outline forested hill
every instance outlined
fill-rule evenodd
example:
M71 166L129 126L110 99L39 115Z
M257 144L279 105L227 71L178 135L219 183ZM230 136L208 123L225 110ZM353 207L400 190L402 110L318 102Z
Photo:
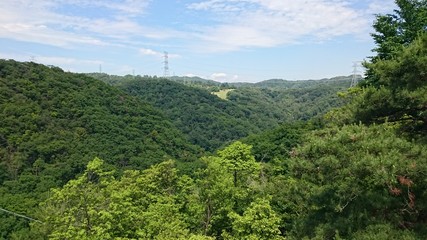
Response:
M67 73L58 68L27 62L23 63L10 60L0 60L0 206L8 209L26 213L44 197L43 193L53 187L59 186L83 171L88 161L100 156L110 165L119 169L130 168L145 168L153 164L169 159L178 159L182 162L194 160L200 149L188 143L185 137L157 110L140 100L102 82L82 74ZM1 216L0 232L5 232L2 227L8 228L8 219Z
M244 107L249 111L258 113L258 120L262 129L271 129L271 126L277 126L278 123L285 122L291 122L301 120L308 120L314 117L322 115L327 112L332 108L342 106L346 101L339 97L337 93L348 89L350 85L351 77L337 77L337 78L318 80L292 81L280 80L269 80L258 83L251 86L239 87L234 91L228 92L228 100L239 106Z
M281 122L291 122L301 120L306 120L324 113L331 109L343 105L344 101L338 97L337 92L345 90L350 86L350 77L342 77L312 81L299 81L269 80L255 84L247 84L234 87L232 83L222 84L197 78L192 78L188 81L182 78L172 78L175 80L168 80L163 78L134 76L128 75L123 77L96 73L90 75L112 85L119 87L131 94L139 97L162 110L165 114L182 132L186 134L192 143L211 151L232 141L250 134L277 127ZM228 89L234 90L228 92L226 101L211 94L211 90Z
M1 135L2 147L13 149L23 150L35 160L40 157L54 163L60 156L51 150L66 152L70 155L78 150L80 157L87 155L90 159L95 155L102 155L112 163L124 166L131 164L151 166L153 159L173 157L186 159L185 155L192 156L198 150L187 142L180 132L157 110L148 104L100 81L81 74L67 73L58 68L53 68L33 63L23 63L1 60L0 71L2 122ZM48 147L43 144L46 149L31 149L42 143L49 143ZM143 151L141 145L145 146Z
M142 78L137 78L134 80L124 82L120 87L127 92L133 95L138 96L164 111L165 115L170 118L181 131L188 135L191 142L200 146L208 150L214 150L230 141L246 136L250 133L260 132L255 122L251 120L255 114L233 103L219 98L204 89L190 87L176 82L164 79Z
M352 76L340 76L338 77L321 79L317 80L302 80L292 81L280 79L272 79L263 81L253 84L254 87L265 88L304 88L318 86L326 86L346 88L350 87Z

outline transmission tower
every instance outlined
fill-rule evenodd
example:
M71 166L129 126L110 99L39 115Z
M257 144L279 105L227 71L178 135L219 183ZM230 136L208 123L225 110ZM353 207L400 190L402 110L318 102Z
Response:
M164 71L163 76L164 78L168 78L169 76L169 69L168 56L168 52L165 51L164 54Z
M358 69L360 65L360 62L353 62L353 71L352 76L351 83L350 87L355 87L358 83L361 78L360 74L362 73L358 70Z

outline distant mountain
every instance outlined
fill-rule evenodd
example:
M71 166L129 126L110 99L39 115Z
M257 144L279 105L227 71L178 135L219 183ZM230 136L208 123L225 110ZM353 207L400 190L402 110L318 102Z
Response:
M168 78L170 80L175 81L186 84L199 84L207 86L219 86L222 84L219 82L217 82L213 80L201 78L196 76L192 77L182 76L184 77L174 76L173 76Z
M242 85L235 90L228 93L227 99L240 107L257 114L259 123L258 126L262 129L270 128L281 122L291 122L299 120L307 120L313 117L321 115L325 113L332 108L340 106L344 104L344 100L338 97L337 92L348 89L351 81L351 77L336 77L336 78L317 80L288 81L279 79L274 79L261 82L250 85Z
M256 83L253 85L254 87L267 88L304 88L314 86L325 85L347 87L350 87L352 76L339 76L341 77L336 77L328 79L312 80L298 80L292 81L280 79L272 79L263 81Z
M206 79L196 76L192 77L182 76L171 76L166 79L194 87L202 87L207 89L232 88L250 87L265 88L303 88L311 86L316 86L320 84L326 84L332 86L339 85L343 87L349 87L351 82L352 76L340 76L331 78L327 78L315 80L294 80L274 79L264 80L256 83L242 82L225 82L223 83L208 79ZM140 76L127 75L123 76L111 75L104 73L88 73L87 75L103 81L112 85L119 85L127 81L140 77L147 78L161 79L164 77Z
M188 85L195 86L201 86L206 88L215 89L215 87L228 88L256 87L259 88L288 88L286 89L295 88L304 88L312 86L318 86L319 84L328 85L332 87L338 85L342 87L350 87L352 76L340 76L331 78L327 78L315 80L295 80L273 79L266 80L254 83L244 82L232 82L222 83L211 80L205 79L198 77L182 77L174 76L167 79Z

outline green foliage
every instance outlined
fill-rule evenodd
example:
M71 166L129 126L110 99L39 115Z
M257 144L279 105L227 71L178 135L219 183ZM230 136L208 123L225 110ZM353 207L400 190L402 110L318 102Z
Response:
M245 211L242 216L232 212L229 214L233 222L232 225L232 230L231 234L227 233L223 233L224 239L243 239L254 240L285 239L279 235L281 234L279 229L279 225L280 219L271 207L269 201L266 199L260 198L251 203L249 207Z
M295 81L271 80L258 83L253 86L241 87L232 92L228 93L228 100L252 112L251 121L264 130L278 127L280 123L287 123L302 120L306 121L316 116L320 116L332 108L341 106L346 102L337 96L337 91L342 91L348 88L350 84L350 77L343 77L341 78L311 81Z
M331 128L312 132L307 140L307 144L297 149L290 165L290 170L294 178L300 181L311 183L310 195L305 204L312 209L298 220L294 230L297 236L311 235L318 226L322 229L325 238L332 238L338 230L340 236L347 236L353 232L366 227L371 224L386 222L391 224L395 227L402 226L415 230L421 228L427 212L425 182L425 177L423 173L427 167L427 146L414 143L397 136L393 125L382 125L367 127L359 125L351 125L340 128Z
M116 180L110 171L105 171L102 160L95 159L88 164L86 171L82 176L67 183L63 188L53 190L51 195L41 206L39 217L45 224L32 223L33 236L48 237L52 239L189 239L209 239L201 235L189 233L187 220L191 212L185 211L185 205L191 198L191 182L185 181L186 176L179 177L173 161L167 161L153 166L145 171L131 170L125 171L123 176ZM184 181L186 186L181 185Z
M427 101L426 72L427 66L426 1L398 0L395 15L379 15L374 25L377 56L364 65L368 68L367 80L360 86L338 94L349 85L349 78L314 81L296 81L270 80L255 84L235 84L226 101L216 98L210 91L231 88L227 85L195 78L169 80L129 75L123 77L98 74L91 75L118 88L109 86L86 75L67 73L56 67L45 67L37 64L0 60L0 207L31 217L25 218L2 211L0 215L0 239L285 239L426 239L427 205L427 144L424 132L427 126ZM200 162L193 161L200 149L189 144L181 131L194 143L212 151L232 141L264 129L270 130L232 143L212 156L204 156ZM294 121L310 119L346 102L351 103L327 113L323 119L315 118L306 124ZM164 114L143 102L141 98L161 109Z
M259 128L249 121L250 112L243 109L228 101L219 98L213 95L209 91L202 89L189 87L175 82L164 79L145 78L137 77L133 80L127 81L120 85L122 89L131 94L137 96L162 110L169 119L174 122L175 126L188 136L188 138L192 143L202 147L209 151L213 151L224 145L224 144L248 135L250 133L258 132Z
M251 146L239 142L235 142L226 148L218 152L218 157L208 157L204 159L207 166L204 170L200 172L197 184L200 192L200 198L204 205L203 221L202 219L204 232L209 235L220 238L224 232L232 233L232 225L233 219L230 213L241 214L245 211L261 192L262 184L261 180L259 176L261 172L261 165L256 162L251 152Z
M228 171L233 174L233 181L234 187L238 187L241 183L239 185L239 179L245 179L247 175L252 175L260 170L260 165L255 160L255 159L251 154L251 150L252 146L244 144L238 141L236 141L223 150L217 151L221 161L221 166L225 168Z
M381 60L391 60L401 52L403 48L404 48L410 44L418 37L426 32L427 20L427 4L425 0L394 0L398 8L393 14L377 15L376 20L373 25L375 32L371 34L377 46L372 50L377 53L377 55L369 58L373 64ZM365 62L365 67L367 68L365 81L360 84L363 86L373 86L377 88L381 86L379 82L379 77L375 75L374 71L370 65Z
M291 81L279 79L274 79L262 81L254 84L254 87L265 89L302 89L309 89L315 87L319 87L319 85L327 85L330 87L346 87L350 85L351 80L351 76L349 77L337 77L329 79L311 80L303 80ZM248 84L244 86L249 86Z
M374 225L368 226L366 230L356 232L351 238L357 240L384 240L393 239L412 240L419 239L413 233L407 230L400 230L395 228L389 224L376 224L378 225Z
M390 60L401 51L402 47L407 45L414 41L420 34L426 31L427 21L427 4L425 0L396 0L395 2L399 10L395 10L393 14L377 15L377 18L373 25L376 32L371 34L377 46L374 50L378 55L371 59L374 63L379 60Z
M252 153L257 161L262 162L269 162L278 159L290 156L292 149L302 142L303 133L305 133L310 128L308 123L296 122L298 123L283 123L278 127L271 130L265 131L262 133L254 135L250 135L249 137L242 139L242 141L248 144L253 146Z
M324 113L330 108L342 105L344 101L337 96L336 92L347 88L350 84L350 77L339 77L331 79L300 81L270 80L254 84L235 84L238 88L227 93L227 101L219 99L211 94L211 92L230 88L229 84L220 84L212 81L194 78L184 78L172 77L172 81L155 77L127 76L121 77L102 74L90 74L90 75L123 89L130 94L137 96L163 110L166 116L185 134L192 143L200 146L209 151L213 151L233 141L252 134L279 126L279 123L300 120L306 120Z
M134 168L141 169L170 158L179 159L178 165L189 170L198 166L193 164L200 149L188 143L181 133L153 107L113 87L82 74L67 73L58 68L48 67L33 63L22 63L9 60L0 60L0 175L1 207L30 216L37 203L45 199L50 188L61 186L84 170L85 165L96 156L106 159L108 165L119 169ZM9 216L2 213L0 222L6 222L0 226L0 238L8 238L11 232L28 225L28 221Z
M114 179L111 172L107 172L102 169L103 161L97 158L88 163L86 171L78 179L69 181L62 189L56 189L52 190L51 195L46 202L41 205L43 210L40 216L44 224L34 223L33 226L40 229L40 233L47 236L51 239L97 239L101 238L106 239L111 238L109 231L112 226L111 219L111 214L107 211L109 202L107 201L108 195L107 187Z
M414 132L425 131L427 127L427 97L427 76L425 70L427 66L427 2L415 0L396 0L398 8L394 14L378 15L374 26L376 33L372 34L377 46L374 50L378 55L371 58L371 62L366 62L367 74L366 80L360 84L364 89L362 94L354 99L353 104L354 121L361 121L366 123L392 121L398 121L403 122L406 129Z
M368 65L371 69L373 73L378 79L377 83L380 84L380 88L368 87L363 91L363 95L356 99L356 105L355 118L360 121L367 122L402 121L406 121L415 128L417 124L425 128L427 127L427 74L425 70L427 67L427 34L424 34L391 60L380 60L374 63Z

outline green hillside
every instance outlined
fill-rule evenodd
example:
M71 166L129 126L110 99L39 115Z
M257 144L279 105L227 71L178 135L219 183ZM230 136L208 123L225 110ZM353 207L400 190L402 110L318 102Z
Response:
M162 110L165 114L182 132L186 134L191 142L204 148L211 151L233 140L246 136L250 133L259 132L259 129L255 123L251 121L253 113L230 102L219 98L208 91L203 89L190 87L176 82L164 79L142 78L137 78L134 80L124 82L120 87L125 91L132 95L137 96Z
M167 117L185 134L192 143L200 146L207 150L211 151L231 141L265 130L277 127L280 123L306 120L325 113L332 108L340 106L346 101L338 97L337 92L346 90L350 84L351 77L339 77L331 79L300 81L269 80L255 84L242 85L227 93L227 102L211 94L212 89L218 91L221 87L218 82L217 86L209 85L212 81L203 81L198 78L193 81L185 82L181 79L168 80L163 78L134 76L129 75L122 77L96 73L90 75L110 84L116 86L133 95L137 96L162 110Z
M317 86L327 86L345 88L351 87L350 86L352 76L341 76L327 79L311 80L300 80L292 81L280 79L272 79L263 81L253 84L254 87L264 88L287 89L292 89L307 88Z
M271 80L258 83L251 87L241 87L232 92L228 93L227 99L239 106L257 114L257 118L262 129L268 129L282 122L291 122L301 120L308 120L316 116L320 116L335 107L342 106L346 101L338 96L338 92L347 90L350 84L350 77L343 77L333 79L310 81L299 81L291 82L283 80Z
M46 197L45 193L52 187L60 186L83 171L87 163L95 157L102 157L110 167L119 169L136 168L143 169L153 164L170 159L179 159L180 163L193 162L200 149L189 144L180 132L154 108L140 100L102 82L81 74L67 73L58 68L45 66L33 63L22 63L9 60L0 60L0 202L0 206L23 213L31 213L33 208L41 200ZM1 214L0 233L5 234L13 228L19 228L25 221L14 222L14 217Z

